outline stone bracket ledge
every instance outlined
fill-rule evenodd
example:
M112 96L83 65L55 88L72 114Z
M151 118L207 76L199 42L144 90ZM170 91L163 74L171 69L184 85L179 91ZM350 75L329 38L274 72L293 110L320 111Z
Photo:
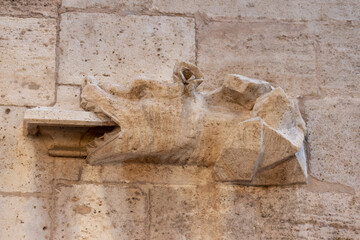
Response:
M100 114L96 114L92 112L84 111L65 110L57 107L39 107L26 110L24 116L24 136L41 134L44 135L49 135L53 140L48 150L48 155L56 157L69 157L82 158L87 156L86 145L93 140L114 129L117 125L109 118Z
M36 135L38 131L40 126L65 127L88 127L111 126L116 126L116 124L108 117L93 113L94 112L67 110L50 107L36 107L38 108L29 109L25 111L24 120L24 135Z

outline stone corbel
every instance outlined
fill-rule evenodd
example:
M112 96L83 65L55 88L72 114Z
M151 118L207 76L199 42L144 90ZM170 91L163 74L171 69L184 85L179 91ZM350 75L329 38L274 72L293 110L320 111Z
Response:
M87 155L86 147L88 143L94 141L94 139L103 135L104 133L112 131L116 125L111 119L105 116L86 111L81 111L67 110L55 107L36 107L38 108L28 109L24 115L24 135L37 135L41 134L50 136L52 140L51 146L48 150L49 155L57 157L86 157Z
M307 163L303 144L306 128L296 103L287 97L282 88L274 88L267 82L232 74L225 77L222 87L210 92L200 92L196 89L203 81L203 75L196 66L186 63L179 63L174 67L173 83L167 83L154 80L135 79L129 87L106 83L98 83L95 78L89 77L85 80L82 91L82 106L86 111L68 111L60 112L55 109L40 108L28 110L25 115L25 134L36 134L38 128L45 134L51 134L57 143L48 153L55 156L86 157L89 164L99 164L120 162L124 163L131 162L204 166L213 168L215 178L219 181L247 185L281 185L307 182ZM75 141L65 141L71 134L75 136ZM56 131L59 127L63 131Z

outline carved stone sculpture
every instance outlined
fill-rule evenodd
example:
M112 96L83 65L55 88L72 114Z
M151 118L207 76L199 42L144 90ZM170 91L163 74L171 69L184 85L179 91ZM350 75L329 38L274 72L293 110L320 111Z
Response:
M307 182L307 167L303 144L305 132L305 125L296 103L289 99L281 88L274 88L267 82L232 74L225 77L222 87L211 92L201 93L196 90L203 80L202 74L195 65L180 63L174 67L173 84L153 80L137 79L128 87L108 83L100 84L92 77L86 78L82 92L82 107L89 111L105 113L120 127L98 139L88 145L87 161L91 164L101 164L111 162L134 162L168 164L188 164L212 167L218 181L232 182L251 185L272 185Z

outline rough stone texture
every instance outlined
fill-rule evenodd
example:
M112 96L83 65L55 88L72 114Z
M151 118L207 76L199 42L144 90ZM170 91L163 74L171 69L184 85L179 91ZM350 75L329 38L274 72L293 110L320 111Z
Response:
M328 97L323 99L306 100L304 103L304 109L307 120L308 128L308 138L310 149L310 158L309 165L311 174L322 180L341 183L355 188L360 190L360 164L359 160L360 150L360 120L360 99L356 98L332 98Z
M143 76L170 82L172 78L172 69L176 60L195 62L195 29L194 20L189 18L156 16L120 16L113 14L87 13L67 13L62 14L60 38L60 50L59 83L66 83L81 84L83 79L84 75L95 75L100 81L121 83L125 85L135 78ZM73 66L77 66L74 70Z
M359 77L360 73L360 68L359 64L360 60L359 52L360 32L360 21L348 21L346 22L335 22L331 24L326 24L314 23L310 24L312 34L316 37L317 45L317 55L318 61L317 65L318 71L318 76L321 81L321 89L328 95L332 95L341 94L345 96L353 96L360 97Z
M0 17L0 27L1 31L0 40L0 83L2 87L0 89L0 104L17 105L25 105L38 106L49 105L54 102L55 96L55 57L56 21L51 19L24 18Z
M201 194L196 187L186 187L179 186L167 187L159 186L150 190L150 214L151 218L150 235L150 239L214 239L214 220L211 215L213 212L207 199L201 199Z
M159 81L138 79L133 82L129 89L115 84L98 84L95 78L89 77L85 79L81 97L81 106L88 110L105 114L113 120L120 127L88 144L87 153L87 161L92 164L139 162L165 164L177 164L181 165L190 164L209 166L215 164L215 173L219 181L244 182L251 184L255 178L258 170L267 170L264 176L268 176L269 180L263 182L257 181L259 185L270 184L288 184L296 182L306 182L307 174L305 155L300 158L294 156L302 148L305 131L305 125L297 106L293 101L289 100L281 88L274 89L266 82L235 75L228 76L223 86L208 94L197 93L196 88L203 82L202 73L193 65L185 63L179 63L174 67L174 83L163 83ZM290 159L294 162L301 161L293 167L298 170L291 171L296 180L293 181L291 177L275 178L277 181L270 180L273 167ZM285 174L288 167L284 167L277 175L281 176Z
M13 16L36 16L53 17L57 17L57 8L59 4L60 0L34 0L30 1L26 0L2 0L0 3L0 15Z
M315 65L315 50L306 24L288 23L273 23L223 22L211 22L199 26L198 43L198 64L204 73L204 78L208 80L204 84L204 90L213 89L221 85L227 73L232 73L239 74L254 78L266 80L273 85L281 86L286 92L292 96L317 94L320 82L316 80Z
M53 106L60 108L68 110L81 110L80 103L80 87L76 86L72 86L60 85L57 88L57 95L56 104Z
M244 237L247 239L356 239L360 231L360 214L359 195L337 192L334 188L329 192L321 192L321 189L312 189L316 192L309 191L308 187L280 187L264 189L252 188L246 188L230 186L221 186L218 192L219 208L219 227L218 225L219 236L225 239L241 239Z
M223 91L226 91L228 95L233 95L232 98L235 98L237 103L241 104L241 105L250 110L254 107L255 103L258 98L266 93L271 92L272 88L270 84L264 81L252 79L240 75L230 74L224 79Z
M58 240L65 239L72 239L76 240L89 239L144 239L147 234L147 193L141 189L136 187L124 187L116 185L97 185L87 184L75 185L69 186L60 184L56 187L58 193L56 198L54 239Z
M50 200L46 198L27 197L9 196L0 196L0 222L1 226L0 231L0 239L19 239L30 240L34 239L43 240L50 239L51 219L49 214L50 210Z
M330 18L330 19L343 20L358 20L360 16L359 12L357 10L360 6L359 1L349 0L331 0L326 2L326 5L322 0L308 1L294 0L290 1L274 0L230 0L213 1L205 0L196 1L188 0L177 1L167 0L154 0L153 3L152 10L169 14L169 13L192 14L200 13L212 18L241 18L260 19L295 20L322 20Z
M75 181L80 180L80 177L84 161L79 159L80 158L56 158L54 162L54 165L55 179L60 180L70 180Z
M106 165L100 166L92 166L88 164L84 165L81 171L81 181L89 181L102 183L103 182L114 182L129 183L131 184L149 182L155 184L167 184L190 185L204 185L213 181L212 173L212 169L206 168L202 168L195 166L185 166L163 165L150 164L131 163L127 164ZM71 179L69 177L65 179Z
M156 187L150 190L150 206L152 223L150 228L151 232L150 239L338 239L356 239L360 229L360 209L359 194L344 191L342 186L338 187L328 183L323 183L313 180L307 187L272 187L264 189L260 188L218 185L199 188L186 186Z
M48 146L44 141L50 142L46 137L34 138L30 138L23 135L23 128L22 123L24 108L18 107L0 107L0 120L1 124L0 129L0 191L19 192L51 192L51 187L53 163L53 159L47 156L46 150Z
M73 0L63 0L62 2L62 6L66 8L76 8L85 9L89 8L108 9L114 11L143 11L149 8L151 4L151 0L141 0L131 1L123 0L119 1L107 0Z
M0 240L39 239L165 239L307 239L358 240L360 235L359 147L359 35L359 0L231 0L227 1L151 0L122 1L118 0L62 0L61 16L57 16L57 0L28 1L20 0L1 0L0 7L0 91L0 151ZM124 86L138 75L165 73L163 81L170 81L174 61L178 59L181 52L205 71L205 82L198 88L212 89L222 85L227 73L235 73L270 81L273 85L280 86L291 96L312 95L298 99L301 112L307 121L308 131L306 150L309 157L309 183L295 186L258 187L236 186L232 183L216 182L213 175L213 167L148 164L134 163L91 166L84 159L64 158L49 158L45 153L52 140L43 136L22 137L22 118L25 109L12 105L25 105L34 106L55 104L55 74L43 81L45 65L55 73L66 53L66 72L75 77L59 77L63 83L80 83L82 73L89 74L91 66L98 66L97 78L110 83L116 82ZM256 177L260 182L273 181L299 181L293 176L303 168L301 152L271 169L258 171ZM81 86L65 86L57 81L57 105L66 111L78 106L79 100L74 94ZM139 209L125 200L133 197L131 190L141 188ZM221 133L220 129L212 127L219 118L207 123L210 137ZM279 130L279 121L268 119L268 124ZM37 90L29 90L31 81L42 86ZM206 153L210 155L219 151L214 144ZM84 22L95 17L94 24L86 27ZM116 66L118 59L115 53L120 53L122 65ZM111 214L104 213L104 206L111 206ZM123 69L130 70L129 75L117 73ZM105 57L112 57L111 61L102 64ZM215 106L220 100L215 99L209 106ZM55 56L55 41L60 45ZM239 109L229 105L228 112ZM140 215L141 222L132 221ZM19 81L19 75L24 76L24 82ZM165 57L156 61L158 54ZM118 75L112 78L114 68ZM148 77L160 79L158 75ZM93 33L90 26L96 26ZM68 134L68 130L58 133Z

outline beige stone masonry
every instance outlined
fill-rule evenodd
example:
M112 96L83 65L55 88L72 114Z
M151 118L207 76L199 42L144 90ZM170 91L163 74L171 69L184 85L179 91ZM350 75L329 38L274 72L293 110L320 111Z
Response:
M360 0L50 0L0 0L0 240L188 240L329 240L360 240ZM176 61L190 62L196 66L181 64L173 70Z
M242 19L261 19L298 21L331 19L340 20L358 20L360 16L359 10L360 4L358 1L346 0L330 0L325 2L320 0L310 1L294 0L290 1L276 0L222 0L218 1L200 0L195 1L189 0L174 1L172 0L154 0L151 10L165 14L182 14L191 15L199 13L211 18L219 19L223 18Z
M359 194L354 195L349 193L345 193L337 192L335 187L329 183L330 192L322 192L323 187L310 189L311 181L308 186L295 187L291 186L285 187L270 187L265 189L257 188L246 188L238 186L220 186L215 193L217 201L216 209L218 225L216 225L217 233L213 239L243 239L244 235L248 239L328 239L335 238L356 239L360 231L360 217L359 219L360 207ZM212 212L209 208L208 212Z
M61 0L15 0L17 1L11 0L2 0L0 3L0 15L13 16L23 16L50 17L54 18L57 17L57 9L59 4Z
M0 129L0 183L0 192L34 192L51 193L51 184L53 177L53 159L47 155L48 143L51 141L45 136L35 137L27 137L23 135L23 119L25 108L19 107L0 107L0 120L1 124Z
M360 150L360 98L332 98L328 97L323 99L304 100L304 107L309 130L308 137L310 152L311 152L309 164L311 174L321 180L339 183L352 187L356 189L360 189L360 166L359 162ZM341 133L338 129L342 129Z
M24 18L0 17L0 27L1 31L0 40L0 104L4 105L37 106L45 106L53 104L55 100L55 54L56 32L56 20L52 19Z
M55 223L54 239L58 240L67 239L143 239L147 236L147 200L147 192L137 187L123 187L119 185L104 185L82 184L69 186L60 184L55 188L57 189L55 214L54 225Z
M290 96L313 95L318 93L320 84L316 76L315 65L315 52L311 36L306 24L300 23L276 23L248 22L208 22L210 23L200 25L198 32L198 67L203 70L204 76L207 80L203 85L203 89L214 89L221 86L224 76L229 73L241 74L252 78L263 79L275 86L281 86Z
M112 11L120 11L124 12L133 11L135 12L147 10L151 5L151 0L136 0L132 1L124 0L116 0L118 1L110 0L63 0L62 3L62 7L68 8L85 9L106 9Z
M80 106L80 96L81 92L80 86L79 86L78 86L59 85L58 87L57 85L57 100L55 105L54 106L55 108L59 108L65 110L82 110Z
M195 22L192 18L156 16L121 16L114 14L88 13L66 13L61 15L60 50L59 83L81 84L85 75L94 75L101 82L109 82L127 85L136 77L144 77L166 81L172 81L172 69L176 60L195 62Z
M359 98L360 96L360 92L359 79L360 71L359 67L360 57L358 53L360 51L359 47L360 37L360 21L349 21L345 22L333 22L332 24L318 23L313 23L309 24L312 34L316 37L317 45L316 44L317 57L318 77L322 84L321 85L322 94L324 95L334 96L341 95L345 97L352 96Z
M0 239L22 239L29 240L34 239L41 240L45 240L49 239L51 235L50 231L51 231L50 203L50 199L46 198L27 197L11 196L0 196Z

